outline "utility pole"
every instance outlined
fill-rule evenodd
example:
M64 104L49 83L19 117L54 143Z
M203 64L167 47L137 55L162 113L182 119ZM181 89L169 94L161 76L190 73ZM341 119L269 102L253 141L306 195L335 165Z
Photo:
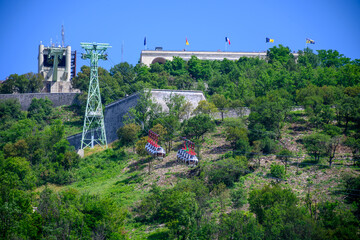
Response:
M101 98L99 85L98 74L98 60L100 59L107 60L107 54L104 54L107 48L112 47L106 43L81 43L81 47L84 48L86 53L82 53L82 58L85 59L89 58L91 71L90 76L90 81L88 93L86 109L85 113L83 130L81 144L81 149L88 147L93 148L94 144L98 144L103 147L107 145L106 135L104 123L104 118L102 108Z

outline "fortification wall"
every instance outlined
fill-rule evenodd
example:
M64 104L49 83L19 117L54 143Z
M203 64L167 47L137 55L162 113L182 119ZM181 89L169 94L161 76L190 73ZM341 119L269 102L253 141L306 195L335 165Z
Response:
M41 99L39 98L45 99L46 97L53 102L53 106L55 107L65 105L79 104L76 100L76 97L78 93L25 93L23 94L0 94L0 99L18 99L21 105L21 109L26 111L29 107L33 98L34 98Z
M169 110L166 104L166 99L168 99L175 94L180 95L185 97L185 101L189 102L191 105L191 110L189 111L189 115L198 105L199 101L203 100L207 100L206 99L202 91L179 90L160 90L155 89L151 90L153 101L161 105L163 111L166 112Z

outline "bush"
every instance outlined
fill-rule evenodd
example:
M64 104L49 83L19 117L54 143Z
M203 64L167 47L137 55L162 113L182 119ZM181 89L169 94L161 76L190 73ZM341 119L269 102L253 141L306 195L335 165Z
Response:
M278 179L284 179L285 177L285 167L283 165L279 165L274 163L272 165L271 163L270 172L272 177L277 178L277 182L278 181L279 181Z
M244 183L243 178L241 182L235 183L235 187L234 188L231 192L230 194L232 203L235 208L239 208L243 206L246 202L246 192Z
M265 137L265 138L261 140L261 147L264 154L269 154L274 153L276 152L278 147L275 141L272 139L268 137Z
M236 181L238 181L239 177L248 173L247 165L247 161L246 157L242 156L237 156L234 158L226 159L219 161L214 164L206 166L205 170L205 174L208 180L208 184L212 186L218 185L220 183L224 183L228 187L232 187Z

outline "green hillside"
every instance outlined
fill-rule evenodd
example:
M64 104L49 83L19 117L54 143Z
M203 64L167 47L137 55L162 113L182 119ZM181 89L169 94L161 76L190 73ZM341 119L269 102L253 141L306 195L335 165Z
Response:
M202 61L193 57L188 63L177 57L163 65L155 64L150 67L120 63L108 71L101 68L99 74L103 103L109 103L136 91L142 92L139 104L130 111L125 126L117 131L119 139L105 148L85 149L85 158L80 158L66 140L67 136L81 131L83 111L81 107L71 106L52 108L50 100L34 99L27 113L21 110L17 100L0 101L0 239L310 239L359 239L360 175L360 66L358 60L351 60L333 50L321 50L316 54L306 48L296 62L289 50L281 45L270 49L267 60L242 58L237 61ZM189 119L188 104L183 97L175 95L166 100L169 112L161 112L144 88L183 89L203 90L208 100L200 103ZM194 142L199 164L194 168L176 162L176 153L182 146L182 136ZM161 135L159 142L168 154L163 160L154 159L144 152L149 129ZM79 100L85 102L89 69L84 66L74 81L75 86L83 90ZM245 106L251 111L248 116L242 115ZM11 89L5 82L0 89ZM219 111L224 118L213 118ZM226 118L229 112L238 117Z

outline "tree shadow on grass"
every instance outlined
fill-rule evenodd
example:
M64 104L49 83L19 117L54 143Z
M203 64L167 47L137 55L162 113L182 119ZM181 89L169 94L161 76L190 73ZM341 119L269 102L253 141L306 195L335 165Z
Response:
M142 158L139 160L132 163L128 166L129 170L129 173L131 173L135 171L143 170L147 165L145 164L148 164L151 159L152 158L147 157L146 158Z

